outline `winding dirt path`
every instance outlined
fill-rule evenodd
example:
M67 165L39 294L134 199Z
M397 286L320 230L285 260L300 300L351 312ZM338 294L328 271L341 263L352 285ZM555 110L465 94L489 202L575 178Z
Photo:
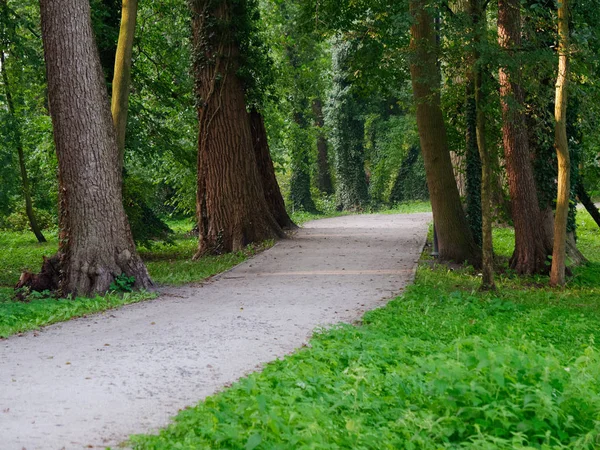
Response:
M291 352L306 342L315 327L357 319L366 311L383 305L413 279L416 262L423 247L430 214L348 216L311 222L290 239L200 286L169 289L157 300L125 307L119 310L48 327L39 332L0 341L0 449L18 450L102 448L122 442L131 434L149 432L167 424L180 408L191 405L268 362Z

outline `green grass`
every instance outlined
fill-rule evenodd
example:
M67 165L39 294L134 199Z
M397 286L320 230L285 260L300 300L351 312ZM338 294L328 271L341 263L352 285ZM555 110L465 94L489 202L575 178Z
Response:
M43 298L34 295L28 303L17 301L13 298L13 288L23 270L36 272L40 269L43 256L49 256L55 253L58 247L56 233L45 233L48 243L38 244L32 233L0 232L0 248L4 250L0 256L0 338L21 332L37 329L42 326L94 313L156 297L155 294L145 292L121 294L111 293L103 297L66 299ZM199 282L209 277L227 270L240 263L264 248L271 246L272 242L247 247L245 250L225 255L205 257L197 261L191 260L197 247L197 237L190 234L193 224L186 220L168 222L175 233L172 244L157 243L149 247L140 247L139 251L146 264L152 279L159 284L179 285L192 282Z
M138 302L156 297L156 294L148 292L141 292L118 294L120 293L110 293L104 296L99 296L92 298L59 299L49 298L38 298L32 299L26 303L15 301L12 297L13 292L12 288L0 288L0 338L4 338L16 333L38 329L43 326L72 319Z
M600 449L600 352L596 341L600 339L600 253L597 229L585 214L580 214L580 246L591 263L578 269L566 289L549 289L545 277L523 279L508 275L498 276L498 293L479 293L480 276L469 269L450 270L444 266L421 265L414 285L384 308L368 313L360 326L343 325L317 332L307 348L266 366L262 372L245 377L233 386L180 413L173 424L156 435L133 436L131 442L135 449L444 449ZM506 254L511 239L509 231L499 230L497 253Z
M365 214L360 212L355 213L346 211L336 211L332 203L327 203L325 208L321 208L322 212L318 213L312 213L300 210L290 213L290 217L296 224L301 225L309 221L313 220L336 217L355 214ZM431 212L431 204L427 201L413 201L395 205L389 208L376 209L365 212L367 214L403 214L427 212Z

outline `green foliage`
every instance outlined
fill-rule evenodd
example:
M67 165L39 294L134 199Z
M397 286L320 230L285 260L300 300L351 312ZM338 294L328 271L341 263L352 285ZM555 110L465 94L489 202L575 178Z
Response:
M148 206L151 200L147 193L152 191L150 183L145 183L138 178L133 177L126 175L124 176L123 195L123 202L124 206L135 242L150 246L154 240L158 240L169 241L173 232L163 220Z
M28 296L30 300L26 303L12 299L14 293L11 288L0 287L0 338L9 336L16 333L38 329L39 327L107 310L153 298L156 294L145 292L127 293L121 294L111 293L101 297L99 296L92 298L58 299L41 294Z
M333 60L333 85L326 112L326 122L331 131L331 142L334 152L334 163L337 185L336 184L337 207L341 210L363 210L368 206L369 198L365 169L364 130L364 112L361 102L350 81L349 74L348 58L356 44L339 38L334 43Z
M4 219L0 217L0 229L4 228L4 229L12 231L25 231L30 230L30 224L25 209L24 202L18 202L13 213L4 218ZM57 218L51 211L35 208L34 209L34 214L36 218L38 226L43 230L56 228L57 222Z
M600 370L600 351L596 343L600 326L598 268L600 257L597 247L584 249L593 264L579 269L566 291L540 288L518 278L500 278L498 293L479 293L480 276L469 269L449 270L445 266L420 267L416 282L402 297L366 315L361 326L342 325L317 332L306 349L267 365L262 372L245 377L230 388L180 413L173 424L156 435L133 436L130 443L136 449L258 448L463 449L595 449L600 439L597 417L600 413L600 386L597 375Z
M122 274L117 276L114 280L110 285L109 290L117 292L133 292L133 287L135 283L135 277Z

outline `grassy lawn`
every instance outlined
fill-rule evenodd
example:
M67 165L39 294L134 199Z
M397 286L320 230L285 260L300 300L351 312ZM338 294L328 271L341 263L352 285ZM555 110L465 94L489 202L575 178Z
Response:
M595 341L600 339L600 242L597 228L583 211L578 216L580 247L591 263L578 269L566 289L547 289L547 277L519 279L506 274L498 278L498 293L478 293L480 275L468 269L450 270L444 266L421 265L414 285L386 307L367 314L360 326L343 325L317 332L307 348L273 363L193 407L180 413L172 425L156 435L133 436L131 443L135 449L465 449L600 449L600 351ZM510 229L496 230L499 255L509 256L512 236Z

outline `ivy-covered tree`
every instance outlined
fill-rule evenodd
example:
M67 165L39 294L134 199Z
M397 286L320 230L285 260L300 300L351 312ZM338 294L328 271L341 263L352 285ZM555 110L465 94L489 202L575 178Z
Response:
M247 65L249 54L254 48L252 44L256 5L252 0L192 0L190 4L192 15L193 66L199 125L198 146L198 169L197 214L199 233L199 246L195 257L239 250L251 243L286 236L267 205L254 151L250 119L246 109L246 95L252 79L252 67Z
M353 43L338 36L333 48L333 83L328 105L328 109L326 117L328 126L331 130L331 142L335 156L336 187L337 209L342 210L363 210L368 206L369 200L367 181L364 164L365 161L363 103L351 81L349 62L350 55L353 50Z

